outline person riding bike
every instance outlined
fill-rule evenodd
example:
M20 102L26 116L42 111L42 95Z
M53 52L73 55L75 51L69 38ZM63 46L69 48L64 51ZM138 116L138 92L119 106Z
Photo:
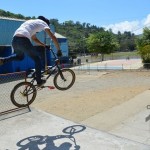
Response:
M24 58L24 54L26 54L30 57L31 57L35 64L36 76L37 85L40 86L42 86L45 82L45 80L41 79L41 70L42 68L41 59L38 53L36 52L34 47L30 40L33 40L37 45L45 47L47 46L39 40L36 36L36 33L43 31L45 31L53 41L57 49L57 55L60 56L62 55L59 44L56 37L55 36L51 31L49 25L50 23L48 19L43 16L39 16L37 19L33 19L25 21L15 32L12 41L12 48L13 48L15 53L7 57L0 58L0 65L3 65L4 63L9 62L15 60L23 60Z

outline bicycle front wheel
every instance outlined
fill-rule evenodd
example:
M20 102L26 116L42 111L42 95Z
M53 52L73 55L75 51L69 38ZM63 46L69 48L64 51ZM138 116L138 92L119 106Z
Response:
M60 71L62 72L57 72L57 73L54 78L54 81L53 81L56 88L60 90L66 90L70 88L71 88L75 81L75 77L76 79L75 74L71 69L65 68Z
M16 106L20 108L21 107L26 107L28 106L35 100L37 93L35 86L33 85L29 82L22 82L18 84L13 88L13 89L10 96L12 103Z

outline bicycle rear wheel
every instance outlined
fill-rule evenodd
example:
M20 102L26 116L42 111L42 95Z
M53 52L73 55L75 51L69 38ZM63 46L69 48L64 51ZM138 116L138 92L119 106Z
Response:
M13 88L13 89L10 96L12 102L15 106L20 107L26 107L30 105L35 99L37 94L37 91L34 85L33 85L29 82L22 82L18 84Z
M60 90L66 90L70 88L71 88L75 81L76 76L75 75L75 74L71 69L65 68L61 70L61 73L57 72L57 74L55 76L53 81L56 88ZM63 77L62 79L61 74L62 72Z

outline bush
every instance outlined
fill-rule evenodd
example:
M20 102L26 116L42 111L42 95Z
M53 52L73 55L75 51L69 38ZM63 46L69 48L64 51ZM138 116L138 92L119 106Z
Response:
M144 68L145 68L149 69L150 67L150 45L146 45L142 47L140 47L139 51L142 59L143 65L144 63Z

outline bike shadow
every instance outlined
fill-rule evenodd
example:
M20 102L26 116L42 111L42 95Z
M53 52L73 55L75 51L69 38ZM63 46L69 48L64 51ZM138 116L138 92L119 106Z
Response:
M23 139L16 143L18 144L15 144L19 147L18 150L68 150L72 149L76 150L80 150L80 145L78 145L74 136L74 134L76 134L80 132L83 132L86 128L85 126L81 125L72 125L74 126L69 126L63 129L62 132L65 134L62 134L54 136L50 136L46 135L47 136L37 135L28 137Z

